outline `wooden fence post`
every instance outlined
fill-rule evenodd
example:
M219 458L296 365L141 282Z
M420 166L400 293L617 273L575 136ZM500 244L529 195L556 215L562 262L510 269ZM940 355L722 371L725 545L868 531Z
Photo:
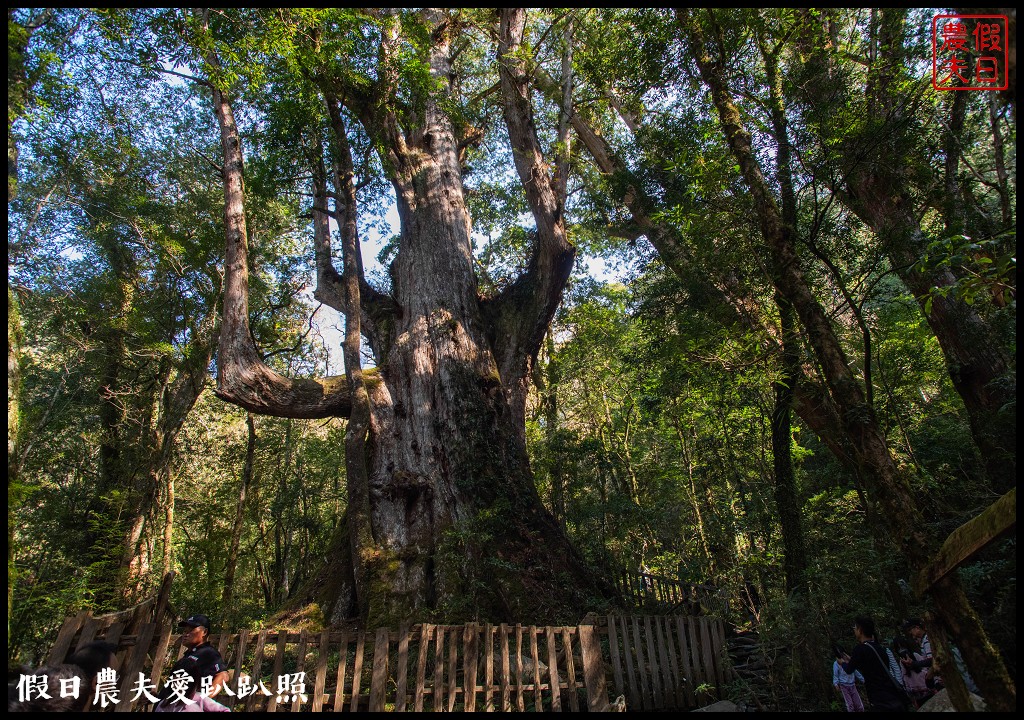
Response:
M375 639L369 700L369 711L374 712L382 712L385 708L385 702L387 683L387 676L389 641L388 628L378 628Z
M600 643L594 625L579 625L578 629L582 654L582 660L584 668L584 680L588 697L588 707L591 712L607 711L609 706L604 668Z

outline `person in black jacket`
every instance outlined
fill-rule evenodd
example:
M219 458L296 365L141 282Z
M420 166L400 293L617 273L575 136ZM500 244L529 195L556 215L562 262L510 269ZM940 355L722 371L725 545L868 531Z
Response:
M894 670L890 667L894 662L886 648L875 640L875 625L871 618L863 616L855 619L854 634L858 643L842 664L843 670L851 674L858 670L863 675L867 694L873 712L898 712L907 710L907 696L905 691L893 677Z
M180 622L178 626L182 629L181 642L187 649L184 659L190 660L197 672L199 679L203 677L209 677L209 691L205 693L208 697L215 697L221 690L229 678L227 667L220 654L208 641L211 630L210 620L206 615L196 614Z

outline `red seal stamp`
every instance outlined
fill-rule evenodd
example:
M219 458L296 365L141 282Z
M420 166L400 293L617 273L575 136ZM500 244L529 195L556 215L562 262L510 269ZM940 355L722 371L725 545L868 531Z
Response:
M1008 20L1006 15L940 15L933 17L933 88L937 90L1004 90L1008 88Z

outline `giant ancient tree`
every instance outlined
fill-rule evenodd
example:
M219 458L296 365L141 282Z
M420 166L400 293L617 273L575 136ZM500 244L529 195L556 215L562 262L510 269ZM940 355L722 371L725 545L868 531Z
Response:
M362 374L369 405L365 460L367 488L351 487L348 523L340 534L321 595L332 619L362 607L376 623L440 613L450 616L481 614L492 618L535 617L577 611L600 590L537 495L526 453L524 422L529 373L568 278L575 252L567 237L563 215L564 187L545 162L532 108L522 9L473 19L498 37L489 63L518 176L537 228L525 271L498 294L482 295L474 270L472 223L463 187L464 153L481 132L466 122L455 53L462 50L470 19L455 11L427 10L404 13L313 15L283 21L311 45L295 52L299 65L328 106L335 97L371 142L396 196L401 229L387 293L360 279L361 332L375 353L376 372ZM217 50L218 16L193 17L208 43L204 58L222 139L227 243L224 312L218 359L218 396L255 412L290 417L348 416L353 406L352 386L346 378L288 379L274 372L263 362L249 332L247 296L248 254L242 142ZM347 307L340 274L333 269L321 224L317 296L343 312ZM334 173L335 214L349 240L353 229L344 216L354 210L343 167ZM341 122L333 122L333 161L344 166L348 145ZM316 55L324 47L348 48L349 58Z

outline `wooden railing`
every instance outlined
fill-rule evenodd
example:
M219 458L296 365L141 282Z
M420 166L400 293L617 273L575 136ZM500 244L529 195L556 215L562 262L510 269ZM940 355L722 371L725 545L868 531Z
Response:
M609 617L590 624L574 626L475 625L414 625L394 631L384 628L371 632L290 632L268 629L211 636L233 673L227 690L216 697L219 702L248 711L564 711L601 711L611 708L607 671L614 677L614 695L625 695L627 707L639 709L691 708L717 697L728 678L722 621L713 618ZM129 702L141 671L156 686L167 668L184 650L171 642L171 624L143 623L136 635L123 635L123 623L116 621L104 628L101 620L84 614L68 619L51 654L51 661L59 662L72 650L99 637L119 645L116 663L120 692L115 712L148 708L147 702ZM246 686L257 690L242 699L240 691ZM301 680L303 687L288 684L287 679Z
M628 606L671 614L698 615L713 615L724 618L727 610L727 601L720 597L716 588L708 585L685 584L672 578L646 573L622 571L616 579L617 586Z

